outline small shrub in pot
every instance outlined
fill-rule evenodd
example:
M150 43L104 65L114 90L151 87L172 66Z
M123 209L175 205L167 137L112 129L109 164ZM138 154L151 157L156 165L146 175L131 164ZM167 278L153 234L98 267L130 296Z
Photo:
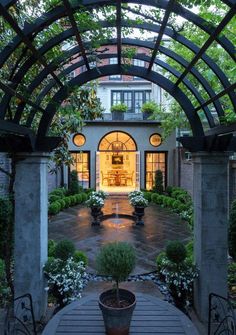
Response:
M106 245L101 249L97 257L97 267L100 274L110 276L115 283L115 290L109 290L101 294L99 300L99 305L102 312L107 334L128 334L133 311L136 304L136 299L133 293L127 290L119 289L119 282L126 280L134 268L135 264L135 253L133 247L129 244L125 242L114 242Z

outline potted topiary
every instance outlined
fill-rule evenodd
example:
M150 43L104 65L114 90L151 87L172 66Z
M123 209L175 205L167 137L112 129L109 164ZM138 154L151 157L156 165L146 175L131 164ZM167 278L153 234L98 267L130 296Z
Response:
M152 115L158 111L160 107L159 106L156 102L151 100L152 101L148 101L143 104L141 108L141 112L143 113L143 118L144 120L149 118Z
M122 103L118 104L111 106L112 120L124 120L124 113L127 112L128 108L126 104Z
M129 334L129 328L132 316L132 314L136 304L136 299L134 294L127 290L119 288L119 283L127 279L127 278L132 271L135 265L135 252L133 247L129 244L125 242L113 242L102 247L97 257L97 264L98 272L104 275L110 276L115 283L115 288L102 293L99 298L99 306L102 312L107 335L113 335L120 334L124 335Z

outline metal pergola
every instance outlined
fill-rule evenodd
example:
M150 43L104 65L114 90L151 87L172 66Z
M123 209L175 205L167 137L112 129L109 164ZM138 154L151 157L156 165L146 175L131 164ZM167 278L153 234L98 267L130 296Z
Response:
M236 55L234 43L223 34L229 22L236 16L236 0L221 0L228 8L219 24L215 26L185 7L175 0L148 0L118 1L86 0L76 1L64 0L60 1L47 12L40 15L31 22L25 22L21 26L12 13L12 8L21 0L1 0L0 5L0 14L5 23L9 26L14 35L13 39L0 51L0 68L4 69L5 65L18 49L20 50L18 57L12 65L8 78L0 79L0 90L3 91L0 112L0 132L6 135L0 138L1 151L5 150L22 151L26 148L30 151L42 150L47 151L56 147L60 139L51 137L47 135L54 116L57 112L59 105L68 98L73 89L99 77L117 74L123 74L141 77L158 85L171 95L180 105L185 113L192 130L193 137L181 139L182 143L191 150L228 150L235 147L235 142L232 134L236 129L236 124L222 126L216 123L210 106L214 106L213 110L219 118L226 114L221 99L227 96L235 113L236 111L236 83L229 79L226 73L222 70L220 62L214 60L207 52L214 42L224 50L231 61L235 66ZM105 40L100 44L106 51L96 53L96 57L102 61L95 68L91 66L91 42L83 39L83 34L90 31L89 27L80 26L75 14L84 10L88 13L94 10L98 11L113 5L116 16L115 20L105 21L101 18L98 23L102 29L114 29L116 36ZM202 30L207 37L201 47L197 45L172 26L170 17L176 15L189 22L195 27ZM122 58L122 49L127 46L136 47L143 47L150 50L150 56L138 53L132 57L143 61L148 65L144 67L132 65L124 66ZM39 48L35 42L38 35L46 32L49 26L64 18L67 22L62 31L46 40ZM164 35L182 45L194 55L189 62L180 54L170 49L162 43ZM151 33L156 37L153 41L138 38L122 37L123 28L134 28ZM207 77L196 66L199 61L203 61L205 65L215 76L223 89L216 92L209 82ZM46 55L56 47L72 38L76 41L76 45L53 58L48 61ZM153 18L151 23L148 14L139 14L133 5L140 5L161 10L163 15L160 20ZM22 94L18 88L35 65L39 63L39 70L32 78L26 89L27 94ZM70 72L82 67L86 70L65 84L63 80ZM166 58L172 59L184 69L181 73L167 62ZM199 116L199 111L203 111L208 124L208 130L204 131L203 123ZM199 104L195 107L190 98L183 89L183 84ZM189 78L189 75L195 79L205 92L204 96ZM173 76L169 77L154 70L154 64ZM117 58L117 64L104 64L103 60ZM131 15L142 15L143 22L135 21ZM108 46L117 45L117 51L110 52ZM32 127L36 117L40 118L36 129ZM12 101L17 98L15 110L11 111ZM123 12L131 14L129 21L123 17ZM69 62L74 56L75 62Z

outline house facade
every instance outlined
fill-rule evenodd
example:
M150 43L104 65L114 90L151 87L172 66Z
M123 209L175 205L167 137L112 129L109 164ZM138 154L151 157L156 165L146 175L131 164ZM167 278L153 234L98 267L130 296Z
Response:
M116 74L100 78L98 84L97 95L101 102L104 109L103 120L87 121L85 126L82 131L72 135L69 148L75 160L75 164L71 165L70 170L77 170L79 183L85 188L92 188L112 192L128 192L141 189L152 189L154 185L155 175L155 170L161 170L163 174L163 181L165 185L173 185L174 179L174 171L173 156L176 145L175 134L173 134L163 142L162 135L161 124L157 121L146 119L141 111L142 104L153 99L158 104L164 104L163 92L158 86L141 78L125 75ZM124 102L128 109L124 116L124 120L116 120L111 112L111 107ZM136 59L132 61L136 66L145 67L148 65L143 61ZM103 59L104 64L117 64L117 58ZM148 50L144 48L138 48L137 53L147 54ZM109 46L109 52L112 54L114 46ZM77 76L76 71L71 76Z

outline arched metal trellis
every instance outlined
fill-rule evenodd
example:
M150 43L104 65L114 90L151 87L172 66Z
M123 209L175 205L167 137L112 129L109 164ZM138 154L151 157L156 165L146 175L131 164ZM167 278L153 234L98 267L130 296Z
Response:
M47 137L47 133L59 105L68 97L75 87L102 76L117 74L126 74L142 77L160 86L172 96L179 103L186 115L190 124L194 138L184 140L183 144L194 150L212 149L221 150L228 149L235 144L231 134L236 128L235 124L221 127L215 121L212 111L216 113L219 119L225 115L224 106L221 99L227 97L232 107L233 112L236 112L236 83L231 81L222 68L220 63L210 57L208 51L213 43L219 45L234 65L236 58L234 43L224 35L225 29L236 13L236 0L227 0L221 1L228 7L219 24L216 26L188 9L175 0L161 0L157 2L153 0L114 1L90 0L84 0L77 3L64 0L53 6L45 13L40 13L38 17L29 22L20 23L13 14L12 10L19 4L21 0L2 0L0 4L0 13L2 21L8 28L12 36L11 41L4 46L0 53L0 68L4 69L18 49L19 54L14 61L9 72L0 82L0 89L3 93L1 98L0 119L0 132L5 133L0 142L8 151L10 145L12 150L19 151L27 149L31 151L38 150L51 150L58 144L59 138ZM96 50L96 58L102 61L96 68L91 68L91 62L95 52L91 43L83 35L93 29L77 19L77 13L83 11L88 15L94 10L98 11L112 5L116 17L112 20L106 21L98 19L97 23L100 29L112 29L117 33L114 38L107 39L100 44L104 51ZM201 47L196 44L174 28L171 22L172 14L181 17L202 31L207 36ZM146 62L147 66L142 68L134 65L124 66L122 54L122 49L127 46L143 47L151 51L150 56L138 53L132 57ZM187 60L181 55L161 44L165 36L188 49L193 55L191 60ZM153 34L156 38L152 41L136 38L122 37L122 29L128 28L141 29ZM64 29L57 34L47 39L37 47L37 39L40 34L47 33L47 28L63 19ZM197 65L199 61L203 62L215 77L222 89L217 91L211 86L206 75L200 72ZM73 37L77 45L59 55L47 59L47 54ZM147 6L162 11L162 19L152 18L146 13L137 13L137 8L133 5ZM87 70L80 73L77 77L66 83L64 79L72 70L84 68ZM205 132L199 114L200 109L204 112L210 130ZM19 88L26 79L28 74L32 77L25 88L27 93L23 95ZM182 72L176 69L168 63L167 59L172 59L184 69ZM117 65L107 65L102 62L117 56ZM167 72L167 76L155 71L154 64ZM124 18L124 13L135 16L139 16L139 20ZM37 129L33 129L33 124L36 117L40 117ZM109 45L117 45L117 52L109 51ZM35 64L39 64L39 72L31 74ZM79 56L75 63L70 63L70 58ZM197 88L190 79L191 75L198 84ZM194 105L189 96L193 96L198 105ZM15 98L15 111L10 109ZM45 98L48 102L45 108ZM164 55L161 59L158 54ZM229 134L224 136L218 135Z

